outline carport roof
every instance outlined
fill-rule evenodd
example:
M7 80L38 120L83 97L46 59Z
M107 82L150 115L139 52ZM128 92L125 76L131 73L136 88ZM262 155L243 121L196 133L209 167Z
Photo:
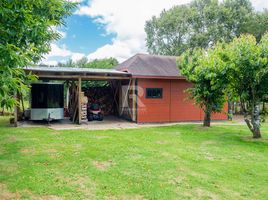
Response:
M84 68L78 68L58 67L38 66L34 67L25 67L24 70L28 73L32 72L32 73L36 75L41 79L57 79L61 80L62 79L66 80L71 79L76 79L81 78L84 80L90 80L94 79L96 80L117 79L129 79L131 76L131 74L126 72L119 71L114 69L104 69Z

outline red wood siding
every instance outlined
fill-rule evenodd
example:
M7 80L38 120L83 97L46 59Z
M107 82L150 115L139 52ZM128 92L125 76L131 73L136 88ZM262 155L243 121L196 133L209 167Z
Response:
M169 112L170 106L169 108L170 100L170 81L168 80L158 80L142 79L138 79L138 105L137 110L138 108L138 114L137 119L138 123L151 122L169 122L170 118L169 117ZM146 98L146 88L163 88L163 97L159 99L150 99Z
M192 101L187 98L188 96L187 92L185 90L191 86L191 83L188 82L184 80L172 80L171 83L171 93L170 91L171 99L170 110L171 114L170 121L174 122L179 121L199 121L201 117L201 111Z
M204 115L202 110L195 106L191 100L187 99L188 94L184 91L192 85L185 80L174 80L152 79L138 79L138 92L137 121L138 123L155 122L168 122L191 121L199 121L203 120ZM146 88L163 88L163 99L150 99L146 98ZM213 120L226 120L227 118L225 111L227 111L227 103L223 113L213 115Z

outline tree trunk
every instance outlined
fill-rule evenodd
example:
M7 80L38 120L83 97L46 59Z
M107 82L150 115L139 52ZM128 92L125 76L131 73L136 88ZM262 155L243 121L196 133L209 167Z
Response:
M254 110L253 110L251 118L253 129L252 134L253 132L253 138L261 138L260 125L260 109L258 104L257 104L254 106Z
M233 116L232 103L229 99L228 102L228 120L231 121L233 120Z
M253 138L261 138L260 125L260 120L259 109L259 105L256 105L252 107L252 111L250 117L250 119L249 119L246 111L244 109L244 119L248 127L252 133L253 134Z
M211 110L208 108L205 109L205 114L203 124L204 127L210 127L211 119Z
M2 108L1 115L4 116L4 108Z

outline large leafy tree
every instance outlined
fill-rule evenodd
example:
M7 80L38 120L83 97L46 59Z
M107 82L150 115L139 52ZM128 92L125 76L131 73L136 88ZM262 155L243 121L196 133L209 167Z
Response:
M260 123L261 123L260 116L261 115L260 108L260 103L267 101L268 93L268 34L265 34L258 43L257 40L253 35L243 35L238 38L236 38L230 43L219 43L214 47L204 51L199 50L189 51L181 56L178 63L182 73L186 78L194 84L189 90L191 96L199 106L204 109L205 115L204 126L206 120L209 119L210 112L216 112L221 110L224 103L227 91L231 98L238 99L241 103L242 110L244 115L244 119L254 138L261 138Z
M153 54L168 55L173 55L178 56L188 49L192 50L195 48L202 48L206 49L213 46L220 41L230 42L234 38L239 36L243 33L250 33L260 38L268 29L267 18L267 11L261 12L256 12L253 8L249 0L226 0L222 2L217 0L194 0L189 4L176 6L169 10L164 10L159 17L152 17L152 19L146 22L145 29L147 36L146 40L148 51Z
M189 51L185 52L178 60L178 65L182 74L192 83L193 83L192 87L187 90L190 94L190 98L194 100L197 105L202 108L205 114L204 117L203 126L209 127L210 125L212 112L213 113L221 112L226 101L225 88L226 90L226 76L225 63L220 59L218 55L223 49L221 45L219 45L214 48L207 51L199 49L195 49L193 52Z
M226 63L228 74L228 79L230 91L233 97L239 98L244 116L245 121L248 127L252 133L254 138L261 138L260 125L260 109L259 107L262 102L267 100L268 92L268 33L262 37L262 39L258 44L255 37L251 35L244 35L239 38L237 38L226 47L223 53L225 56L221 57L222 61Z
M66 0L34 0L36 1L28 0L1 0L0 3L0 77L0 92L1 106L11 107L17 102L13 95L18 92L22 93L28 88L27 83L27 79L31 79L34 77L24 74L22 67L38 62L42 57L42 55L49 52L50 48L50 42L60 38L59 32L55 31L55 27L64 24L64 18L71 15L71 11L76 5Z

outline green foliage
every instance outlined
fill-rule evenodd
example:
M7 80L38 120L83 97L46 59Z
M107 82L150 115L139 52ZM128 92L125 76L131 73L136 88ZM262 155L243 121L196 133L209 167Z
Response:
M219 44L215 48L205 51L200 49L196 49L192 52L188 51L181 56L178 61L178 65L182 74L187 78L187 80L194 84L192 87L188 89L191 98L204 110L205 114L204 124L206 127L206 119L209 127L210 121L211 113L221 112L223 107L226 100L225 90L226 88L226 65L219 57L219 56L223 49L223 46Z
M267 21L268 12L255 12L249 0L226 0L222 2L215 0L194 0L189 4L176 6L169 10L164 10L159 17L152 17L152 19L146 22L145 30L147 34L146 42L147 42L148 51L153 54L172 55L178 56L188 49L192 50L196 48L202 48L206 49L213 46L218 42L231 42L234 38L239 36L243 33L250 33L259 38L268 30L268 25Z
M118 65L118 61L114 58L108 58L100 59L88 60L87 57L84 57L77 61L69 60L65 63L59 63L58 66L61 67L70 67L87 68L104 69L110 69Z
M225 54L225 59L221 59L227 64L229 89L232 96L239 98L246 123L253 134L253 137L257 138L261 137L260 130L260 109L259 109L261 102L267 101L268 87L268 33L262 37L262 39L258 44L255 37L251 35L243 35L239 38L235 38L233 42L226 46L224 54Z
M113 58L95 59L91 61L89 60L85 57L83 57L83 58L77 61L76 62L71 60L71 59L65 63L59 63L58 66L63 67L75 67L84 68L103 69L111 69L118 65L118 61L114 58ZM84 88L93 87L100 87L105 86L109 83L106 81L84 81L82 84L83 89Z
M239 99L244 115L245 120L254 137L257 138L261 137L260 132L260 114L259 105L263 102L267 101L268 87L268 34L265 34L258 44L255 37L251 35L243 35L240 37L235 39L229 44L223 43L219 43L212 48L206 51L198 50L194 50L192 54L189 51L181 56L181 60L179 62L179 66L183 75L186 76L189 81L193 83L193 87L189 89L191 96L200 107L205 108L205 113L210 112L208 111L215 112L220 111L224 102L225 91L228 91L228 97L235 99ZM216 104L218 109L214 109Z
M0 33L1 37L0 44L0 95L1 107L12 107L16 102L13 95L18 92L23 94L28 88L28 81L35 78L31 75L26 75L21 68L37 62L41 59L43 54L47 53L50 49L50 42L60 38L60 35L52 28L64 24L64 18L70 15L72 10L76 5L66 0L26 0L22 1L18 0L0 0Z
M255 37L251 35L244 35L239 38L235 39L232 43L229 44L225 50L228 57L227 64L228 62L229 78L229 83L230 81L233 96L238 96L242 100L247 102L251 102L253 100L259 103L267 96L268 84L268 33L262 39L260 43L257 43Z

